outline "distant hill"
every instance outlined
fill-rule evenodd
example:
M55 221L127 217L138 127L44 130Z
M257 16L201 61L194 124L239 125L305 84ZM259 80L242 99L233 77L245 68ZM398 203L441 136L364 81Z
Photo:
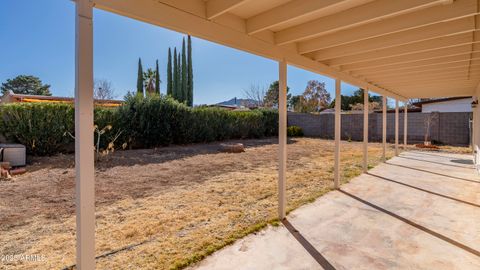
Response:
M257 105L256 104L256 102L254 100L250 99L244 99L236 98L236 97L224 102L217 103L217 105L232 106L238 106L236 107L243 106L248 107Z

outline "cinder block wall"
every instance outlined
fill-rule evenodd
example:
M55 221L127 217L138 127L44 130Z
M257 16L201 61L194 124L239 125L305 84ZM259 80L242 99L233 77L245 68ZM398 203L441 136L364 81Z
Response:
M469 145L470 141L470 131L469 122L471 118L471 113L460 112L456 113L438 113L438 116L431 126L430 133L431 139L445 144L454 145ZM288 112L288 125L294 125L302 128L306 136L317 137L331 139L334 137L334 114L314 114L298 113ZM349 140L359 141L363 140L363 114L342 114L342 139ZM408 143L416 143L423 142L425 133L425 119L430 114L424 113L410 113L408 115ZM381 141L382 137L382 113L369 113L369 141ZM394 142L394 138L395 116L393 112L387 115L387 141ZM399 143L403 143L404 113L399 113Z

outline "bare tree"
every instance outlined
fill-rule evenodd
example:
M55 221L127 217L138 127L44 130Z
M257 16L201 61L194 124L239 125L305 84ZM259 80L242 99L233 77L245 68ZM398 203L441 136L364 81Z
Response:
M244 94L244 97L247 99L253 100L255 106L262 107L264 107L265 103L265 98L266 92L265 88L261 86L258 84L251 84L248 88L243 90Z
M116 98L115 92L112 86L111 82L105 79L95 79L94 84L94 97L95 99L104 100L110 100Z
M431 133L431 127L434 125L435 121L439 118L439 114L435 112L430 112L424 119L425 127L424 144L426 145L430 145L431 143L431 137L430 139Z
M382 105L378 102L374 101L373 102L369 102L368 106L368 110L371 111L378 110L382 109ZM350 104L350 106L351 110L356 111L363 111L364 107L364 104L362 103L356 103L354 104Z
M331 100L330 95L327 90L324 82L320 82L316 80L309 80L304 92L300 98L301 106L301 112L318 112L327 107Z

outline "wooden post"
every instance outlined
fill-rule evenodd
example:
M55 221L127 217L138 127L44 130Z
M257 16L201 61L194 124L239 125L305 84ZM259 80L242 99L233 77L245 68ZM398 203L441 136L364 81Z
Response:
M404 106L404 150L408 149L407 148L408 142L408 101L405 101Z
M387 104L388 100L386 96L383 96L382 99L382 147L383 149L382 154L382 158L383 162L386 162L386 147L387 127Z
M334 174L334 188L337 189L339 188L340 176L340 154L341 132L341 80L337 79L335 81L335 89L336 93L335 102L335 141Z
M278 191L278 212L280 220L284 219L286 215L286 175L287 145L287 107L286 103L287 95L286 91L287 87L287 64L285 60L279 61L279 104L278 108L279 114L279 168Z
M91 0L76 0L75 35L75 159L76 181L76 261L77 269L86 270L95 269L95 205L94 182L94 153L93 149L94 141L93 128L94 124L93 113L93 28L92 13L93 5Z
M367 172L368 170L368 124L369 104L368 93L368 89L364 89L364 104L363 125L363 172Z
M397 98L395 101L395 155L398 156L399 154L398 144L399 142L399 102Z

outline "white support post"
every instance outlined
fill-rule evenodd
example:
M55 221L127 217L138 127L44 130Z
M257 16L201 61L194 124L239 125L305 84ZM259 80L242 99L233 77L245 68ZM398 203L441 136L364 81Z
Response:
M480 148L479 149L480 141L480 108L478 104L473 108L472 109L472 143L474 158L474 162L475 168L478 173L480 173L480 152L479 154ZM480 89L477 89L477 95L473 97L475 101L478 102L480 98L479 91Z
M404 104L404 150L408 149L407 148L408 142L408 103L407 100Z
M399 102L397 98L395 101L395 155L398 156L399 154L398 144L399 142Z
M368 170L368 120L369 108L368 89L364 89L364 100L363 129L363 172L367 172Z
M287 95L287 64L285 60L279 61L279 103L278 107L279 115L279 168L278 191L278 212L280 220L284 219L286 215L286 175L287 147L287 107L286 103Z
M340 154L341 132L341 80L337 79L335 81L335 91L336 95L335 100L335 149L334 156L335 154L334 161L334 188L337 189L339 188L340 176Z
M87 270L95 269L95 206L94 183L94 151L93 147L94 143L93 127L94 123L93 114L93 28L92 13L93 5L91 0L76 0L75 41L75 159L76 181L76 269Z
M386 162L386 147L387 127L387 104L388 100L386 96L383 96L382 99L382 147L383 149L382 154L382 158L383 162Z

